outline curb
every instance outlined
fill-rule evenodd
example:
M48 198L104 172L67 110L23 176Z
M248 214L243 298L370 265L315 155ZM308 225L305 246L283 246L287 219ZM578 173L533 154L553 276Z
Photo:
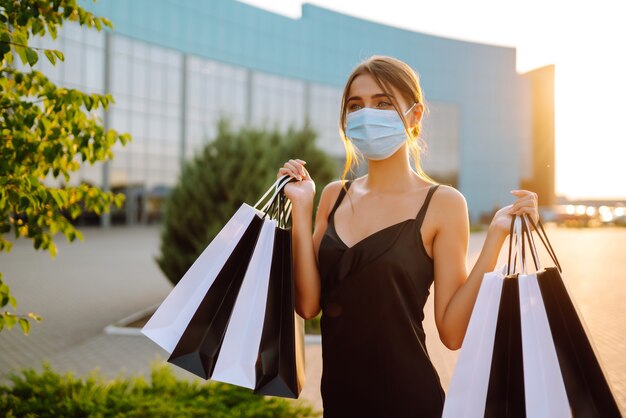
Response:
M116 335L125 335L144 336L141 332L141 328L135 327L128 327L127 325L145 316L150 313L153 313L160 306L160 302L130 315L114 323L107 326L103 330L105 334ZM315 334L305 334L304 339L305 344L321 344L321 335Z
M131 335L144 336L141 332L141 328L135 327L128 327L127 325L145 316L150 313L154 313L160 304L161 303L156 304L142 310L132 314L118 321L113 324L109 325L104 328L104 333L108 334L123 335Z

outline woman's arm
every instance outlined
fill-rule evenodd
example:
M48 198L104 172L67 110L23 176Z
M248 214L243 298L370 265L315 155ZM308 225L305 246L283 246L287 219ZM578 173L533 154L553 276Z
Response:
M327 228L327 219L331 202L337 198L341 184L338 180L328 184L322 191L315 219L315 230L311 236L312 203L292 207L292 241L296 295L296 312L305 319L313 318L320 312L321 308L319 303L320 299L321 283L317 257L321 240Z
M296 305L296 312L305 319L309 319L315 316L319 310L320 281L319 272L315 259L313 242L311 234L312 226L312 204L297 206L292 204L292 248L293 256Z
M313 235L311 233L312 227L311 223L315 190L315 185L304 165L305 161L297 159L290 159L279 171L277 177L287 174L299 181L286 184L284 191L292 206L291 216L292 224L292 256L294 272L295 294L295 311L306 320L315 317L321 310L320 303L321 283L317 257L319 246L327 227L327 218L331 201L337 198L342 182L336 181L329 184L322 190L315 221L315 229Z
M436 223L438 227L433 243L433 256L435 267L435 319L441 341L451 350L460 349L484 274L494 270L503 244L507 237L511 217L510 213L529 213L534 219L538 218L536 201L538 195L525 191L516 191L521 197L514 204L506 206L497 212L489 227L483 247L474 267L468 275L466 263L469 239L469 220L466 201L462 194L452 187L440 187L442 193L436 193L437 199Z

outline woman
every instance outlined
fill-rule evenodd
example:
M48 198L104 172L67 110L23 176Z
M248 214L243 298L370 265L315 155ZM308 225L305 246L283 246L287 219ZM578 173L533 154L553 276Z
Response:
M527 214L538 221L537 194L524 190L511 191L518 200L495 213L479 258L469 275L466 264L469 235L468 211L464 196L453 187L437 184L420 170L418 138L425 106L418 77L408 65L392 57L373 56L356 67L346 83L341 101L340 130L347 152L347 160L342 179L328 184L322 191L312 237L310 232L315 186L302 160L292 158L280 168L277 177L288 174L299 181L286 184L285 193L292 203L292 231L297 313L308 320L322 311L321 322L323 366L321 389L325 417L440 417L445 396L438 375L427 354L422 323L424 306L433 282L435 319L440 339L452 351L460 348L484 273L494 270L500 250L508 234L512 214ZM352 181L343 182L357 150L368 159L368 174ZM417 172L409 164L410 153L414 159Z

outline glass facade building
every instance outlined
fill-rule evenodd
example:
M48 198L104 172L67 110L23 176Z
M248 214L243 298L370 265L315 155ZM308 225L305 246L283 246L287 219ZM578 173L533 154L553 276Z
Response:
M115 159L107 164L85 165L72 181L88 181L102 185L135 187L139 194L160 187L170 187L176 182L182 160L191 156L215 134L219 117L227 116L235 128L247 124L285 129L291 125L300 126L307 118L318 133L318 145L334 157L342 168L345 154L338 130L340 94L352 67L373 54L392 55L406 62L418 72L430 114L423 119L423 137L428 147L421 163L428 174L459 189L467 198L471 221L477 221L480 214L513 202L509 190L519 187L521 179L528 176L531 136L531 92L529 80L516 72L515 49L437 37L362 20L304 3L301 18L293 19L232 0L101 0L96 3L80 0L81 7L113 21L114 31L83 28L72 22L65 22L55 42L48 37L31 39L31 46L63 50L66 61L53 66L44 58L35 66L58 84L96 93L110 92L115 100L106 115L100 112L107 127L132 135L132 143L114 148ZM130 223L147 221L144 215L129 218Z

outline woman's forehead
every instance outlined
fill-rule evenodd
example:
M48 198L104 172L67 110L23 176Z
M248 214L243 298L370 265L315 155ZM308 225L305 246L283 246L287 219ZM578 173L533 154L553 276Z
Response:
M384 93L392 95L399 99L397 90L390 86L389 85L390 90L384 91L378 84L372 75L368 73L362 73L354 78L350 86L348 93L348 97L358 96L362 98L368 98L374 95Z
M356 76L353 80L350 86L349 92L353 95L356 93L362 93L364 92L368 94L381 93L382 89L377 85L376 81L372 75L368 73L363 73Z

